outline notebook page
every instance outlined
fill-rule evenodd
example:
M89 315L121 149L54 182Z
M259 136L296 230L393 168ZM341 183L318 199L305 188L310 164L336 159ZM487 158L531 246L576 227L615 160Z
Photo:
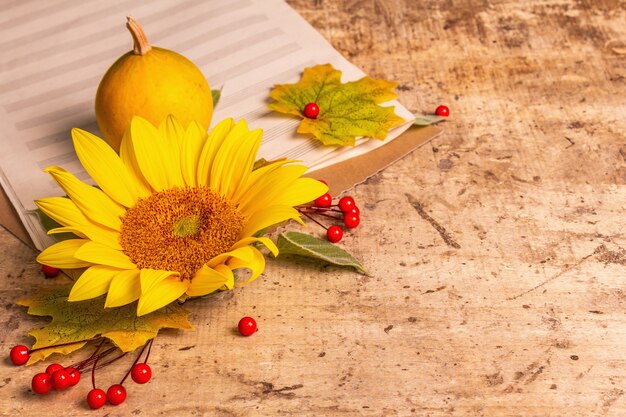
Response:
M140 22L146 31L151 44L176 51L191 59L203 72L213 88L224 88L213 118L214 124L226 117L246 120L251 128L262 128L265 136L258 155L269 160L282 157L301 160L312 169L330 164L384 143L373 139L349 150L321 146L318 142L295 134L299 121L267 110L268 93L274 84L296 82L305 67L328 62L345 73L343 81L358 79L364 74L342 57L311 26L281 0L185 0L181 1L157 0L142 2L123 0L100 1L96 0L74 1L54 0L47 2L8 2L0 13L0 166L0 181L38 248L43 248L50 243L33 213L35 199L63 194L42 169L51 165L60 165L84 180L89 179L75 157L69 132L72 127L79 127L99 135L93 108L96 89L102 76L115 59L132 48L132 41L125 27L125 16L131 14ZM408 121L411 113L393 101L397 113ZM397 137L404 129L396 127L386 140Z

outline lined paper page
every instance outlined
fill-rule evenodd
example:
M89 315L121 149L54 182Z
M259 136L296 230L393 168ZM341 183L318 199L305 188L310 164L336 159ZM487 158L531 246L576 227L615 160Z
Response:
M0 141L0 181L38 248L48 246L50 240L41 229L34 213L34 199L62 194L60 190L41 169L51 165L60 165L84 180L89 179L75 157L69 132L72 127L79 127L99 135L94 113L94 98L100 78L117 58L132 48L132 40L125 27L125 17L131 14L142 24L152 45L177 51L193 61L204 73L212 88L224 88L212 120L214 124L227 117L246 120L251 128L262 128L265 136L258 155L269 160L282 157L301 160L313 170L364 152L383 143L375 140L359 140L357 146L348 150L320 146L318 142L295 134L299 121L267 110L268 94L274 84L297 82L304 67L329 62L344 73L344 81L357 79L365 75L341 56L301 17L280 0L152 0L140 3L133 0L85 1L57 0L45 2L25 2L19 0L4 2L0 17ZM396 102L391 102L396 108L396 113L408 121L412 115ZM395 139L409 124L392 130L387 140Z

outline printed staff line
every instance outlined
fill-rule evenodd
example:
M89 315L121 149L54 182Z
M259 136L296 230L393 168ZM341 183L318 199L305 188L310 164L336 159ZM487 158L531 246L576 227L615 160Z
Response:
M7 3L3 5L3 11L8 11L19 7L24 5L30 2L26 1L16 0L12 0L12 2L11 3L5 2ZM29 6L27 7L32 7L32 4L37 4L37 2L31 0Z
M38 51L32 51L27 55L19 57L4 63L5 68L11 69L36 61L40 61L45 58L59 54L97 41L101 41L115 36L120 33L120 27L116 26L108 27L103 30L79 37L68 41L55 44L54 47L45 48ZM156 12L142 17L141 20L145 25L160 21L160 20L182 12L187 10L177 7L173 13L171 8L156 11ZM80 27L86 24L92 24L94 19L100 17L99 14L106 15L111 9L105 9L105 10L92 13L96 16L82 16L81 19L82 24L73 24L72 29ZM136 4L136 0L132 0L118 6L122 10L126 10L126 5Z
M279 124L268 129L264 132L264 142L268 143L272 141L281 135L290 131L291 130L295 131L300 122L301 121L295 120L289 120Z
M93 111L93 102L92 99L75 104L72 106L50 112L45 114L19 121L15 125L18 130L24 130L33 128L63 119L69 117L73 117L90 115ZM233 44L226 47L230 50L237 50L240 52L253 47L258 43L264 42L268 39L267 32L255 35L254 35L244 43L240 45Z
M24 99L7 104L4 108L9 112L19 111L32 106L56 99L88 89L95 89L102 77L99 74L98 76L80 80L74 83L68 84L45 92L37 95L28 97Z
M70 130L66 129L62 132L60 132L27 141L26 144L27 148L31 151L55 144L71 140ZM93 133L97 129L97 125L96 121L88 123L77 127L79 128Z
M288 44L280 46L269 52L261 54L230 68L211 75L208 77L213 83L218 85L224 82L227 77L231 77L232 78L264 66L290 54L302 48L297 43L293 42Z
M243 119L244 119L249 122L252 121L256 120L267 114L271 113L271 109L270 111L266 106L262 106L246 113L242 115L235 117L236 121Z
M16 130L25 130L33 128L63 119L69 117L78 117L90 114L93 115L94 111L94 103L92 99L88 101L84 101L71 106L65 107L63 109L36 116L15 123Z
M85 15L81 15L80 18L74 16L71 20L61 22L53 26L45 27L36 32L30 32L18 38L7 41L0 44L0 48L8 52L16 50L28 48L30 44L46 38L57 33L62 32L70 27L74 28L78 28L92 23L102 16L122 10L127 10L127 6L132 5L133 1L127 1L126 3L116 4L100 10L93 11ZM75 6L76 2L69 2ZM53 21L58 23L58 20Z
M66 63L42 70L14 80L0 84L0 93L4 93L22 88L43 80L69 72L77 68L81 68L85 66L109 62L118 57L123 46L114 46L114 47ZM245 5L248 1L242 1L238 4L231 6L226 10L214 11L207 21L235 11L237 7ZM157 40L163 39L158 33L153 38ZM186 26L186 22L173 25L177 27L182 26ZM161 30L166 32L171 26ZM197 19L196 15L193 19Z
M310 60L300 64L299 64L277 75L265 79L225 97L220 100L220 108L227 108L239 102L243 98L255 95L258 93L267 92L275 84L285 80L285 78L292 74L299 69L304 69L304 68L314 64L314 61Z
M42 170L48 167L53 166L59 166L73 162L78 160L74 151L66 153L60 155L56 155L52 157L43 160L37 161L37 166Z
M305 154L311 150L315 149L321 146L322 144L309 138L308 142L295 148L293 148L289 151L280 156L285 157L288 159L294 159L299 157Z
M273 28L262 32L253 34L245 38L232 43L212 52L195 59L196 65L203 66L207 64L230 56L227 52L234 50L240 52L260 43L267 41L283 34L285 32L278 28Z
M21 110L31 106L79 92L90 89L95 89L101 78L101 74L97 76L82 80L35 95L11 103L5 106L5 109L10 112ZM190 39L184 43L193 45L201 37L210 36L215 33L222 35L226 35L241 28L226 23L224 26L212 29L194 38ZM178 50L183 52L189 49L189 45L185 46L181 46ZM248 19L244 19L246 22Z
M25 11L26 13L17 18L10 18L0 23L0 28L4 31L37 19L44 16L48 17L55 14L54 12L62 12L67 10L67 6L71 6L77 3L73 0L66 0L65 2L58 4L51 4L50 6L34 11ZM19 38L4 43L19 42ZM94 2L94 0L85 0L83 4ZM0 49L4 49L4 45L0 44ZM2 9L6 9L4 5Z

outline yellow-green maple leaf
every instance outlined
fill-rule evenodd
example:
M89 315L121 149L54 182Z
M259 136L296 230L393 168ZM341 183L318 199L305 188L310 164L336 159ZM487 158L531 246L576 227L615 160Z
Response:
M28 364L32 364L45 359L53 353L68 354L83 347L87 343L83 341L98 336L106 337L125 353L144 345L149 340L155 337L161 328L192 329L191 324L188 320L189 312L178 305L172 304L144 316L136 317L136 303L116 308L104 309L104 297L78 302L68 302L67 298L73 283L42 291L35 296L20 300L16 303L28 307L28 314L39 316L52 316L52 321L43 327L34 329L28 333L36 339L33 349L55 345L76 342L69 345L39 350L31 354Z
M270 97L277 101L268 105L270 109L283 113L299 116L303 119L296 132L303 134L311 134L325 145L354 145L356 137L363 136L384 140L390 129L405 121L394 113L394 107L383 107L378 105L398 97L393 91L398 83L365 77L353 82L341 83L341 73L329 64L306 68L299 83L276 85L270 93ZM320 110L316 119L305 118L303 108L310 102L316 103Z

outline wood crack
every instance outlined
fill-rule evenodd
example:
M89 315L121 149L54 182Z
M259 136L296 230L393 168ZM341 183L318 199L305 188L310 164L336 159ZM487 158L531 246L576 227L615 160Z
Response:
M420 202L411 195L406 192L406 196L409 202L414 208L419 215L425 220L439 233L441 237L447 245L456 249L460 249L461 247L454 239L446 229L442 226L425 211L422 203Z

